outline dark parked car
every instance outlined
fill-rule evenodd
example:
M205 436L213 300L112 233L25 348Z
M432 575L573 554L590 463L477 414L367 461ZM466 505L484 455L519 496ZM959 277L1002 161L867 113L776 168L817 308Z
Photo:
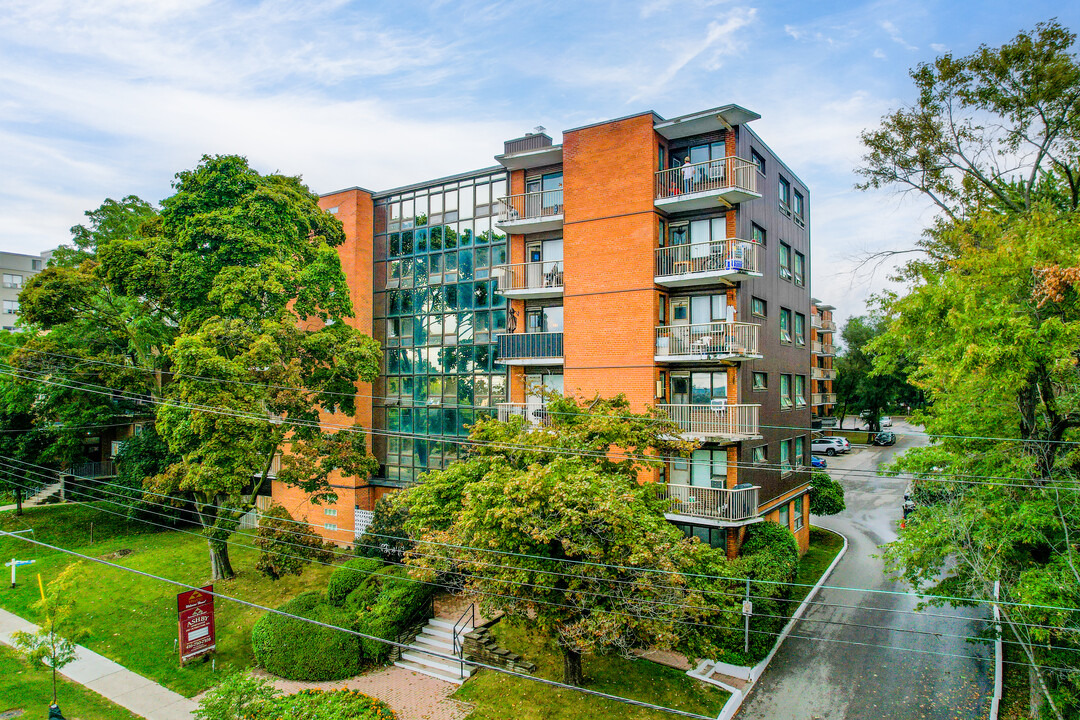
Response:
M827 468L827 462L826 460L815 455L811 455L811 465L812 469L823 469Z
M896 440L896 435L892 432L886 431L877 433L872 440L872 444L876 446L891 446L895 444Z

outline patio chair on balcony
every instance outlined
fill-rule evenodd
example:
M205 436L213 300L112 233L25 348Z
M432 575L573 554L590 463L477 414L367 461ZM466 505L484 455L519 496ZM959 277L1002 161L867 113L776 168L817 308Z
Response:
M714 341L712 336L701 336L692 342L691 346L692 350L692 354L699 354L706 355L713 351L713 343Z

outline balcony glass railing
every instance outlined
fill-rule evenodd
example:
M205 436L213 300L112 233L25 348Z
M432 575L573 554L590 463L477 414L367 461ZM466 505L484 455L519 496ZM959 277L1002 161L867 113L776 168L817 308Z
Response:
M563 332L547 332L545 333L525 333L503 334L498 335L498 359L502 361L518 359L541 359L546 358L559 359L563 358Z
M493 268L493 276L498 277L498 290L502 292L511 291L539 290L550 289L554 290L563 288L563 261L546 261L504 265Z
M533 192L507 196L499 198L500 206L499 222L511 222L536 219L552 218L563 214L563 189Z
M759 404L730 404L715 402L710 404L661 404L656 407L675 423L684 433L707 437L734 438L759 435Z
M669 513L722 521L735 522L752 519L757 516L759 487L755 486L746 488L731 489L702 487L674 484L668 484L662 489L663 496L670 501Z
M759 243L732 238L720 241L684 244L658 248L655 254L656 260L655 273L657 277L719 272L759 273L761 264L761 247Z
M711 356L755 356L759 354L759 326L755 324L717 322L687 325L660 326L656 328L656 344L655 355L669 358Z
M661 200L694 193L725 190L731 188L736 188L755 195L759 194L758 185L759 181L757 165L737 157L728 157L720 159L707 161L659 171L656 175L655 198Z

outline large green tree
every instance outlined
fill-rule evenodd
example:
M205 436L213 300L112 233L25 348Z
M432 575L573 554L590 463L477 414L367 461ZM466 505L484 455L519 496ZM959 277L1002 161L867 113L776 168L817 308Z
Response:
M693 630L698 621L733 626L739 618L735 603L742 583L725 588L697 583L686 574L731 570L722 551L688 538L664 519L665 502L654 483L640 483L641 473L655 464L640 458L643 453L685 453L692 447L676 440L679 431L668 421L632 414L624 398L579 400L549 396L545 424L536 428L515 417L508 423L480 419L469 437L475 444L469 458L425 476L423 482L393 500L407 507L406 529L417 544L405 557L414 565L480 595L488 611L501 611L553 638L564 659L564 682L582 686L582 654L624 651L642 647L691 647L702 656L717 656L716 638Z
M158 415L158 431L181 460L153 479L151 489L191 500L208 538L213 578L232 576L226 541L271 475L276 457L284 455L276 479L300 488L317 500L334 497L328 480L332 472L364 476L376 469L361 432L325 432L320 425L322 416L336 414L341 425L355 414L355 382L375 379L381 354L377 343L345 321L354 313L336 249L345 240L341 222L318 207L317 198L295 177L258 174L240 156L206 157L196 169L177 174L176 193L162 203L161 222L146 230L147 241L133 244L109 271L128 294L157 298L179 318L178 335L166 352L175 376L164 389L165 403Z
M879 367L875 368L875 353L871 348L871 341L885 332L885 323L882 317L876 315L851 317L845 324L841 334L843 341L842 350L836 361L837 378L834 384L837 394L838 415L842 426L845 416L851 413L863 418L872 431L880 430L880 418L889 408L899 405L917 406L921 404L920 392L908 383L906 378L907 366L899 358L886 369Z

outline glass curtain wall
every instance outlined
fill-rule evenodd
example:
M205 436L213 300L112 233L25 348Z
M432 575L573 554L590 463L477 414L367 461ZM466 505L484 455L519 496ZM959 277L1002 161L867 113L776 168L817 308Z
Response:
M379 460L384 466L386 480L396 485L411 482L428 469L442 468L462 454L462 446L452 441L464 438L478 415L494 412L496 404L507 400L507 373L496 363L496 335L506 329L506 301L496 291L490 269L507 261L507 238L494 227L498 197L506 195L506 172L496 171L376 198L375 239L375 334L384 347L384 398L376 398L376 426L388 431Z

